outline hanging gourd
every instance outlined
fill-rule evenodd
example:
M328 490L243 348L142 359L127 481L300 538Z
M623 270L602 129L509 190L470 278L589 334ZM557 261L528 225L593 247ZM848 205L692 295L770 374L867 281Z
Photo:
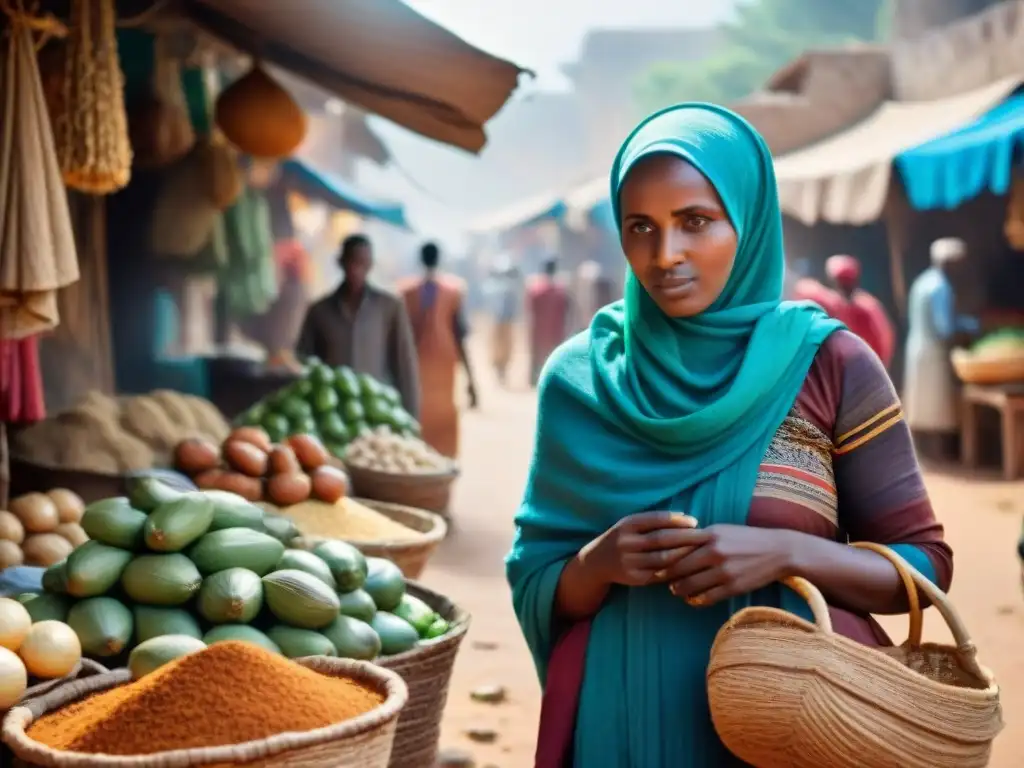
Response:
M124 80L118 57L115 25L116 19L115 0L71 0L70 32L64 58L63 95L55 106L54 133L58 158L65 183L70 188L92 194L109 194L126 186L130 178L132 158L124 99Z
M244 179L239 163L238 150L228 143L216 129L211 137L204 137L197 142L196 150L200 155L208 176L209 197L221 212L228 208L237 201L244 188Z
M302 144L307 132L307 117L290 94L256 62L249 72L226 88L217 99L215 114L217 124L229 140L244 153L257 158L271 159L288 157Z
M167 167L183 157L191 150L196 140L182 84L181 62L168 51L168 42L164 36L158 36L155 41L154 54L154 71L150 89L130 108L129 119L130 138L136 167L144 169L157 169Z

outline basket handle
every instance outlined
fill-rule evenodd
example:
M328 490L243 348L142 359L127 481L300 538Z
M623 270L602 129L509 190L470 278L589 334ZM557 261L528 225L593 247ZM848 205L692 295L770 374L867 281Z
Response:
M831 635L833 630L828 606L824 597L818 588L809 581L801 577L794 577L783 578L782 583L797 593L809 604L815 623L821 631Z
M911 572L912 568L908 562L888 547L874 542L860 541L849 544L854 548L870 551L880 555L889 561L895 568L901 580L908 597L908 611L910 627L907 642L911 648L919 648L922 642L923 634L923 612L920 602L920 596L914 577Z
M912 579L917 589L910 591L910 595L919 590L924 593L943 618L952 633L961 661L967 669L981 679L991 679L991 673L983 668L977 661L977 649L965 625L946 594L899 555L885 546L868 542L858 542L851 545L858 548L873 551L887 558L898 570L902 568ZM918 647L920 643L920 636L917 644L910 643L911 647Z

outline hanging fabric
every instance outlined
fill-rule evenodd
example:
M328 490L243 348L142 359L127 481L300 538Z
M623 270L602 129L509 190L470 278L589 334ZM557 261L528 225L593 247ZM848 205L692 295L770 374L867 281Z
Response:
M62 181L36 57L35 31L48 35L62 31L56 21L35 16L36 5L22 0L0 0L0 9L8 16L9 24L3 44L3 69L0 87L0 338L19 339L51 330L59 323L56 292L79 279L78 263L66 192Z
M1010 191L1004 233L1007 241L1014 250L1024 251L1024 168L1017 167Z

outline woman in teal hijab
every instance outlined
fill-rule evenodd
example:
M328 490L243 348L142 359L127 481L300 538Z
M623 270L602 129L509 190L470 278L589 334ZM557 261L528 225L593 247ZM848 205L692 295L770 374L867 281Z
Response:
M536 765L547 768L718 768L739 764L721 745L710 722L704 676L714 635L732 613L749 604L776 605L811 618L798 596L777 584L784 576L802 575L822 588L835 612L837 630L868 643L888 643L868 614L904 612L907 603L894 568L882 556L845 546L853 538L889 544L941 586L948 587L952 560L931 510L892 385L873 352L814 305L782 303L784 264L781 217L770 151L755 130L737 114L709 104L682 104L647 117L628 137L611 167L611 200L628 266L624 299L600 310L589 328L557 349L542 374L536 447L507 567L514 606L546 690Z

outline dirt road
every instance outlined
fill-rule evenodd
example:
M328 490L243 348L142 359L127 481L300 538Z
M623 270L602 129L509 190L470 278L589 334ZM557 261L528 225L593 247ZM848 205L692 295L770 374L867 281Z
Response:
M473 614L473 624L458 661L445 716L442 746L472 753L478 768L524 768L531 765L539 706L539 690L530 658L515 622L504 577L503 558L511 542L513 517L523 485L533 437L536 398L529 391L501 392L481 370L482 410L463 417L463 469L454 506L454 530L429 567L424 581L449 595ZM1006 726L996 745L992 768L1019 768L1024 748L1024 603L1014 551L1024 509L1024 484L929 473L931 496L956 554L953 598L980 650L982 662L995 671L1002 687ZM478 687L497 684L507 688L508 700L499 706L472 702L470 693ZM938 614L928 611L926 637L937 640L949 637ZM476 728L495 731L492 744L473 743L465 732ZM884 620L894 639L906 636L904 619ZM477 365L482 369L485 358L478 354Z

